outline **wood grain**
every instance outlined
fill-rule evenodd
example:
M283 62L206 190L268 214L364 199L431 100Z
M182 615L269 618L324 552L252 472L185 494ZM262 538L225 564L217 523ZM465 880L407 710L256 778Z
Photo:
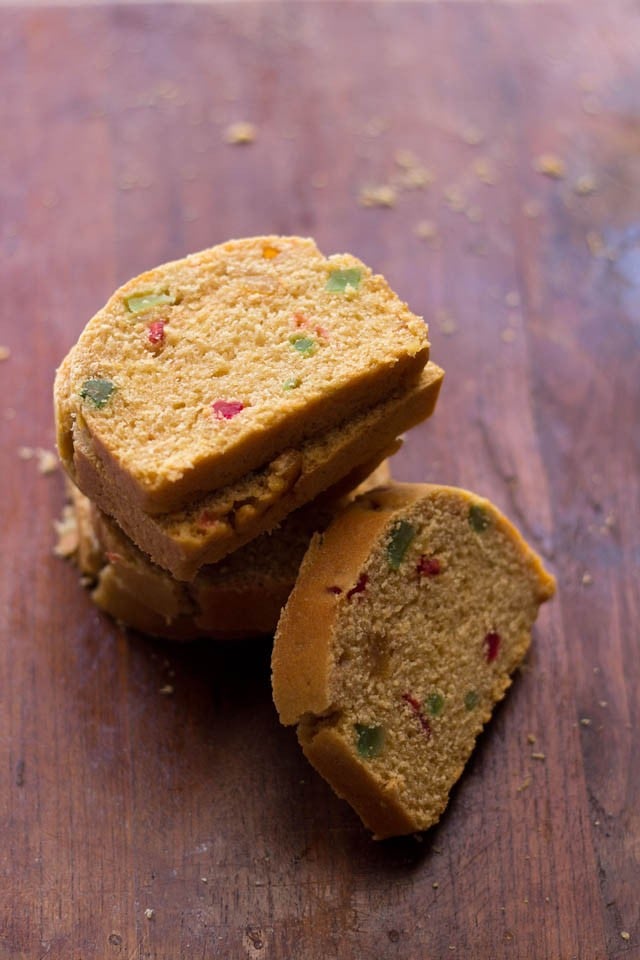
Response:
M0 9L1 243L3 281L0 342L12 352L0 365L3 458L0 698L0 958L248 958L252 960L477 957L559 960L640 957L640 741L639 730L640 400L640 7L592 0L579 4L267 3ZM280 728L269 695L269 644L173 646L126 633L93 610L72 569L52 555L52 523L63 503L61 476L39 474L36 458L20 459L17 448L52 448L52 372L87 320L120 282L154 264L228 238L268 231L312 234L325 251L351 250L380 270L431 326L434 359L448 371L437 415L412 433L394 468L398 478L458 483L495 499L545 557L559 579L559 596L540 615L532 657L485 734L440 824L423 837L374 844L351 812L305 764L291 731ZM398 151L412 151L434 179L424 190L398 186ZM362 188L395 184L394 207L359 205ZM224 142L228 123L254 122L256 142L240 147ZM557 180L533 169L543 153L562 160L564 176Z

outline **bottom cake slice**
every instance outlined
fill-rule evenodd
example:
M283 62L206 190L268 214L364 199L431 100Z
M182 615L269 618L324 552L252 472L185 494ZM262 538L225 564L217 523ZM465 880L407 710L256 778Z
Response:
M190 584L174 580L169 573L151 562L129 539L112 519L106 516L68 481L77 534L73 545L76 562L87 581L92 598L97 606L123 624L148 634L176 640L189 640L198 638L231 639L273 634L281 611L294 584L299 567L313 533L326 527L335 514L358 494L390 479L389 465L385 459L353 492L342 492L359 479L353 475L341 484L293 513L272 534L264 534L218 563L204 566Z

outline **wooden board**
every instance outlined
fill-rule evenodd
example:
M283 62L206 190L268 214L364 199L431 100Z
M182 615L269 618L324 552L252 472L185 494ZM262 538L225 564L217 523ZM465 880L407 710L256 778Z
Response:
M0 9L2 344L11 350L0 366L3 461L0 683L0 956L10 958L248 958L252 960L477 957L559 960L640 957L639 510L640 165L640 23L637 3L284 3ZM52 555L53 523L64 501L61 474L40 474L37 458L17 451L53 448L51 389L54 367L116 285L149 266L225 239L265 231L311 233L326 252L351 250L378 269L431 325L434 359L448 371L436 417L412 433L395 464L396 477L458 483L492 497L520 527L559 577L559 594L541 614L529 663L485 734L439 826L422 837L374 844L353 814L306 765L291 731L279 727L269 693L269 644L172 646L124 632L93 609L72 568ZM224 131L237 120L255 124L255 142L230 146ZM376 195L394 206L363 206L361 190L384 186Z

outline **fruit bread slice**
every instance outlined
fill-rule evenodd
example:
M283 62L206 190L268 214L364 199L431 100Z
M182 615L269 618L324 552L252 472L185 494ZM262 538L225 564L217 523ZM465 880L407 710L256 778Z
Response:
M553 595L556 582L508 520L490 502L467 491L445 486L397 484L363 495L335 519L324 534L314 537L277 628L272 661L273 698L283 724L297 724L298 738L307 757L341 797L347 799L378 839L423 830L438 820L494 704L502 698L526 652L539 605Z
M414 382L428 359L427 326L393 293L386 281L349 253L325 257L310 238L267 236L231 241L146 272L123 285L89 322L68 357L63 376L56 378L55 399L59 452L73 480L77 469L76 447L83 446L85 491L92 498L88 469L101 473L119 499L155 515L178 509L195 497L225 486L268 462L285 449L297 445L387 398L398 387Z
M361 479L378 463L393 452L390 447L399 435L430 415L434 409L443 375L442 369L430 362L413 388L399 388L390 398L326 433L321 439L309 440L298 449L286 450L268 466L219 491L209 494L186 509L154 517L132 505L125 505L103 473L91 474L94 482L85 485L85 457L82 445L76 447L77 485L106 513L115 518L125 532L144 553L179 580L191 580L202 565L216 562L262 533L273 529L293 510L303 505L363 464Z
M275 532L261 536L218 563L203 567L191 584L179 582L146 558L112 520L102 513L76 487L68 486L76 524L75 559L81 572L87 579L92 598L98 607L126 625L149 634L177 640L189 640L201 637L216 639L233 639L273 634L282 608L294 584L299 567L313 533L326 527L337 511L357 495L391 479L388 461L384 461L361 485L347 494L332 490L290 515Z

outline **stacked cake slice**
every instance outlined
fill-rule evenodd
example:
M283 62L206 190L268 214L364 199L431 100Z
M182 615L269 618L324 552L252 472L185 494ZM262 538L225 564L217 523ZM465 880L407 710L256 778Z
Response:
M54 389L59 453L73 483L91 502L75 497L84 544L94 542L96 549L79 551L91 559L95 601L124 621L167 636L229 636L272 631L302 555L290 547L301 527L310 534L325 525L346 491L358 484L399 445L399 435L433 413L443 374L429 359L426 325L392 291L384 280L351 255L324 257L310 239L270 236L233 241L154 269L122 286L89 323L59 368ZM243 563L245 587L210 607L199 588ZM266 581L264 556L273 570L288 552L297 557L275 590L255 586Z

